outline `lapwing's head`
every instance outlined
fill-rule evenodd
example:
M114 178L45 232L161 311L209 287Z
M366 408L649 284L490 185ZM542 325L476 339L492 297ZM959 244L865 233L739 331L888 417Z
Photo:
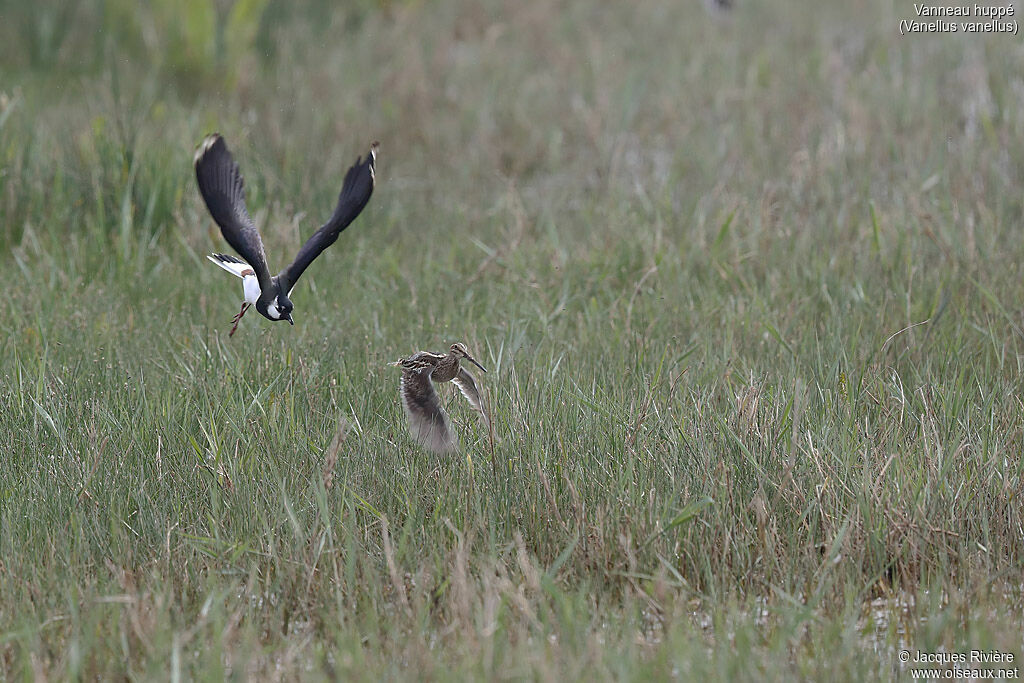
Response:
M294 325L292 317L293 304L284 292L279 290L275 298L265 305L265 309L261 308L262 302L257 301L257 309L267 318L274 321L281 321L285 320Z
M291 325L295 325L292 316L293 304L282 292L277 299L277 308L282 320L287 320Z
M450 353L454 356L461 359L465 359L472 363L482 371L486 373L487 371L473 358L464 344L460 343L453 343L450 348Z

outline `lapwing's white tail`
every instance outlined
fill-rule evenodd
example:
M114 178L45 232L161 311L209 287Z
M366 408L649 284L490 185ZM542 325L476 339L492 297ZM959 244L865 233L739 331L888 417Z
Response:
M242 260L232 256L225 254L214 253L207 256L208 260L238 277L243 278L248 275L255 275L254 271L249 264Z

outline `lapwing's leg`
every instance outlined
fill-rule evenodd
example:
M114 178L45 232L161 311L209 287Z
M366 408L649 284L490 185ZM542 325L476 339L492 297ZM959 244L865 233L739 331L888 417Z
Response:
M251 304L243 301L240 312L233 318L233 326L229 333L229 337L232 337L236 330L238 326L239 322Z

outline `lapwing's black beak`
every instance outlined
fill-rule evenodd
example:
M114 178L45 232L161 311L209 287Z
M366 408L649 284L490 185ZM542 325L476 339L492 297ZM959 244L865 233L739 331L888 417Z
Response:
M287 320L293 327L294 323L294 322L290 313L289 313L285 315Z

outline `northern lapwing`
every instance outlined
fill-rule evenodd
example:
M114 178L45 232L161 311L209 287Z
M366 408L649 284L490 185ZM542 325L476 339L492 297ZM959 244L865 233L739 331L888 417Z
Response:
M370 199L375 185L375 162L378 143L374 142L365 159L359 158L346 174L336 207L331 218L304 243L293 262L275 276L271 276L261 237L246 208L243 178L222 137L215 133L206 137L195 152L194 163L199 189L210 213L228 243L243 259L216 253L208 256L209 260L242 279L244 299L239 313L235 316L229 336L233 336L240 320L251 304L255 305L258 312L271 321L286 320L293 325L291 293L301 274L320 254L337 240L340 233L359 215Z
M407 358L402 358L390 364L402 368L400 392L410 431L417 442L434 452L451 452L457 448L458 439L450 424L447 414L441 404L433 384L451 381L458 387L473 409L477 411L486 427L488 420L474 376L459 363L464 358L486 373L485 369L470 354L466 346L460 343L451 344L449 354L420 351Z

